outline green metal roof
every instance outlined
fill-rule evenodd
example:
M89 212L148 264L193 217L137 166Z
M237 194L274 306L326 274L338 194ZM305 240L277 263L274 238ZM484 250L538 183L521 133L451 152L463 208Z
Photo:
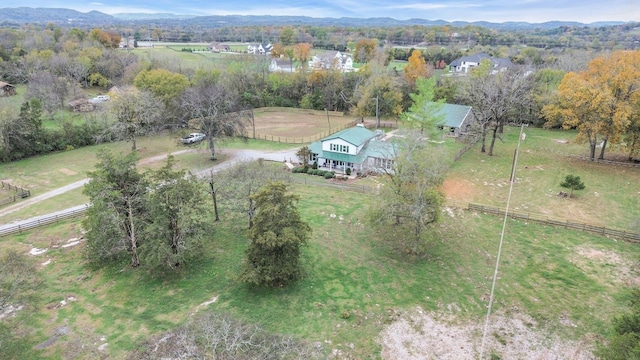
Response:
M351 127L333 134L320 140L323 141L339 138L357 147L363 144L370 139L376 136L375 132L372 131L361 126L354 126L356 127Z
M443 103L436 106L440 107L434 115L443 119L442 125L453 128L460 128L462 125L465 119L471 112L471 107L469 106L460 105Z
M338 152L326 151L322 151L322 141L333 138L334 137L329 137L308 145L311 152L316 154L320 158L357 164L362 164L368 157L388 159L390 158L394 158L396 153L395 145L393 143L385 141L371 141L356 155L352 155Z

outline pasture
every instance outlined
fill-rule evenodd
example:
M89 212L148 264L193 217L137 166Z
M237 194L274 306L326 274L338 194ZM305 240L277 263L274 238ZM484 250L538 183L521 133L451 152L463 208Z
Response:
M501 218L445 207L443 220L426 256L414 259L396 251L393 240L381 238L368 225L365 211L377 197L334 188L293 185L293 190L301 196L299 210L314 232L303 256L306 277L289 287L274 289L253 289L236 282L247 244L244 219L226 211L206 247L204 259L160 280L141 269L122 268L88 269L82 258L83 244L63 247L83 235L78 221L69 221L0 240L0 250L14 249L27 254L33 248L48 250L31 257L44 281L34 307L19 311L11 323L24 337L8 347L15 358L123 358L148 337L174 328L201 312L224 313L251 324L259 324L268 331L322 344L323 350L340 358L441 358L472 359L477 355L502 223ZM639 246L585 233L509 219L486 354L505 358L528 358L551 353L560 358L588 354L595 338L607 333L610 319L627 305L632 287L637 287ZM586 145L572 144L573 133L527 128L527 140L521 145L512 204L516 207L626 226L638 217L639 169L590 163L567 156L586 152ZM504 207L518 128L508 128L493 157L479 153L479 143L452 165L443 188L449 202L475 202ZM90 168L94 146L12 164L0 164L1 174L57 173L61 167L79 173ZM321 116L256 112L256 123L274 121L272 132L287 135L286 122L305 121L323 123ZM571 199L558 198L559 180L568 173L580 175L588 187ZM177 149L174 139L144 140L145 156L151 158ZM253 141L222 141L221 148L281 148L287 145ZM196 150L176 156L190 166L199 166ZM289 134L302 135L303 130L291 124ZM365 184L384 183L384 179L368 177ZM51 176L57 187L65 182ZM72 193L58 201L71 201Z

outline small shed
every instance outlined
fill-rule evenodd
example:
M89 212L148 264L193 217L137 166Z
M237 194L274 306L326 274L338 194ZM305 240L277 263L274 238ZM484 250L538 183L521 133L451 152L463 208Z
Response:
M95 105L90 102L86 99L76 99L74 100L73 100L68 103L74 112L90 112L95 110Z
M8 83L0 81L0 96L9 96L16 95L16 90L14 86Z
M452 136L458 137L466 135L476 120L471 107L470 106L442 103L435 106L432 108L436 109L434 114L440 121L441 127L449 129L449 135Z

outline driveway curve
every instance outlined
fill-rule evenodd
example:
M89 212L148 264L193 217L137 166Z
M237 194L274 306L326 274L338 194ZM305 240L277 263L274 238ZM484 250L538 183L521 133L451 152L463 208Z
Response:
M269 161L286 162L291 162L297 159L296 153L298 148L279 151L268 151L241 149L221 149L219 152L228 156L227 159L219 163L208 168L197 171L195 175L201 177L206 175L227 169L241 162L257 160L261 158ZM75 182L19 202L4 208L0 210L0 217L20 210L42 201L84 186L90 179L86 178ZM167 158L169 154L177 155L193 151L194 150L188 149L141 159L138 164L146 164L162 160Z

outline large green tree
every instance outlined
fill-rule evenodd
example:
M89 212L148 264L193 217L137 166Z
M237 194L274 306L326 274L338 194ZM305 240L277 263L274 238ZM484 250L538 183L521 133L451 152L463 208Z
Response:
M84 194L88 196L92 204L87 211L87 216L83 223L86 233L87 245L85 249L87 259L95 265L120 259L127 254L130 258L130 265L136 267L140 265L139 253L138 249L143 241L145 227L147 223L146 196L149 186L147 179L136 169L137 153L132 152L125 156L115 155L108 151L102 151L98 153L98 161L95 171L89 173L90 182L84 186Z
M184 75L172 72L165 69L154 69L140 72L136 77L134 81L134 85L139 88L151 91L155 96L161 99L167 106L171 105L172 100L177 99L180 94L189 86L189 81Z
M437 128L443 121L442 117L439 113L442 108L442 104L445 100L434 101L435 89L436 82L435 78L418 78L416 81L416 92L409 95L413 103L408 110L400 115L405 123L412 127L420 129L423 134L426 128L428 136L434 134Z
M599 358L603 360L635 360L640 359L640 291L634 288L630 305L630 312L625 313L617 317L613 321L613 332L606 344L601 344L596 353Z
M156 171L152 171L150 179L155 188L149 191L147 203L148 217L153 220L145 227L145 242L140 248L140 257L144 265L156 268L174 269L201 257L203 243L212 237L213 231L210 221L210 208L207 203L208 198L203 184L193 175L183 170L174 170L175 160L170 155L165 166Z
M299 197L288 192L287 185L280 182L276 182L267 184L252 196L256 204L257 211L254 225L250 230L251 242L246 252L247 257L244 269L240 277L243 282L261 286L282 286L300 278L302 274L300 261L301 247L306 245L311 233L311 229L307 223L302 220L296 205Z

